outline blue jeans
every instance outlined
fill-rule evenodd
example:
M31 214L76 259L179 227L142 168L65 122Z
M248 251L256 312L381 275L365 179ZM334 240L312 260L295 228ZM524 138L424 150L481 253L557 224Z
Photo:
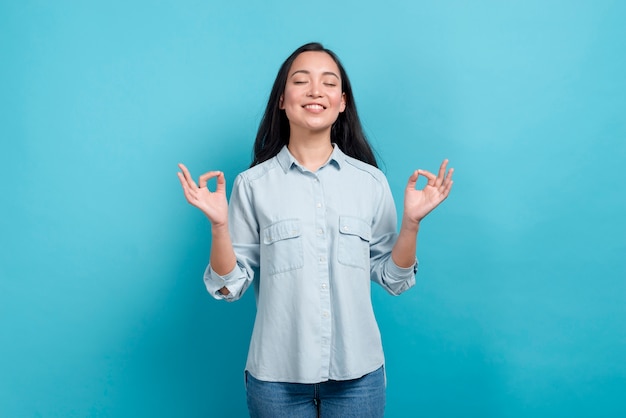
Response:
M259 381L246 371L247 404L251 418L380 418L384 416L385 400L385 379L383 367L358 379L342 381L330 381L314 384L307 384Z

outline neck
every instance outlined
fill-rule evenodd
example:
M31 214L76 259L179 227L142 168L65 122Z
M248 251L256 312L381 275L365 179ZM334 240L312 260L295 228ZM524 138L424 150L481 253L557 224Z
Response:
M291 134L289 141L288 148L290 152L301 165L314 172L326 162L332 153L333 149L330 139L329 131L320 135L312 134L305 137Z

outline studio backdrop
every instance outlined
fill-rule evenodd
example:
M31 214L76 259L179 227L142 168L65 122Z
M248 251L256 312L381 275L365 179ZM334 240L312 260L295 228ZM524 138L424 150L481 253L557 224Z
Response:
M176 176L178 162L184 162L196 177L207 170L224 170L229 192L236 174L249 167L254 136L280 63L299 45L317 40L338 54L350 75L363 124L390 184L400 212L405 183L414 169L436 170L445 157L455 169L455 183L449 199L423 222L419 237L417 286L396 298L375 287L372 296L386 354L387 417L622 417L626 415L626 191L626 3L611 0L343 1L298 2L273 0L53 1L22 0L0 4L0 417L246 417L243 370L256 309L252 289L238 303L217 302L205 291L202 276L211 247L209 220L186 203Z

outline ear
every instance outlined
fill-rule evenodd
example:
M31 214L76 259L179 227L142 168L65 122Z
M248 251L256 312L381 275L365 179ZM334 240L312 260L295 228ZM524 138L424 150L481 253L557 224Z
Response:
M341 113L345 110L346 106L346 97L345 93L342 93L342 97L339 112Z
M283 105L284 99L283 95L281 95L279 99L279 109L284 109L284 103Z

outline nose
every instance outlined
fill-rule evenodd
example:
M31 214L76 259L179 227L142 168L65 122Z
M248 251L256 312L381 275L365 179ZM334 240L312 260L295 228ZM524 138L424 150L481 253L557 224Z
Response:
M315 81L312 81L309 85L310 87L308 92L308 96L313 97L320 97L321 95L321 91L319 86L319 82Z

